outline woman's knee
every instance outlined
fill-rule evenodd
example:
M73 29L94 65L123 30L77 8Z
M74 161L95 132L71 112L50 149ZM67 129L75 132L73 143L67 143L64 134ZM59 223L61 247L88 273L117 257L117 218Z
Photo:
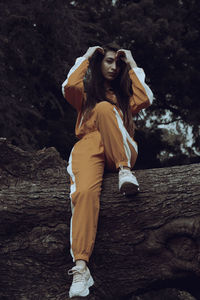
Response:
M97 103L95 107L96 112L99 114L104 114L108 112L113 111L113 105L110 103L106 101L102 101L102 102Z

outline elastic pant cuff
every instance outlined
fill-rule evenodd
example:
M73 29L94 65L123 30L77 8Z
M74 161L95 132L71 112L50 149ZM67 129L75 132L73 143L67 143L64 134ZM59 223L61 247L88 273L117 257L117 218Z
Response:
M76 261L79 260L83 260L87 262L88 264L89 260L89 257L86 255L76 255L74 260Z
M121 167L119 166L127 167L131 168L130 163L129 165L127 161L123 161L121 162L116 163L116 169L119 169Z

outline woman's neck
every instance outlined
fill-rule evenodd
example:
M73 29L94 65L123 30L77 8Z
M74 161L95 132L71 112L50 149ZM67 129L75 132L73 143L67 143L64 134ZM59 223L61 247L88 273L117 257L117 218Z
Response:
M112 90L113 89L109 81L105 81L104 84L106 90Z

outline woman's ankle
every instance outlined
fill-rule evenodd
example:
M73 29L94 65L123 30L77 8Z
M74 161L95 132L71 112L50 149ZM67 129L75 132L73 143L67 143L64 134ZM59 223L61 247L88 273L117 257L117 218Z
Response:
M123 165L123 169L130 170L130 167L124 166Z
M130 170L130 167L126 166L120 165L118 171L119 169L119 171L123 169Z
M86 261L82 260L76 260L75 264L77 264L75 265L81 268L81 269L85 269L87 265L86 266Z

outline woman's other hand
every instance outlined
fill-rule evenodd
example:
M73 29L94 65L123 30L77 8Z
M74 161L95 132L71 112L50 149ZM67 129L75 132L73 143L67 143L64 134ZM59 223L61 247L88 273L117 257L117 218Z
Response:
M121 49L117 51L116 56L116 57L121 59L122 60L127 64L131 67L129 68L133 68L137 67L137 65L135 61L132 56L132 54L130 50L122 49Z
M98 51L102 53L103 55L104 53L104 49L102 47L98 46L92 46L94 47L89 47L85 54L82 56L88 59L90 59L96 51Z

